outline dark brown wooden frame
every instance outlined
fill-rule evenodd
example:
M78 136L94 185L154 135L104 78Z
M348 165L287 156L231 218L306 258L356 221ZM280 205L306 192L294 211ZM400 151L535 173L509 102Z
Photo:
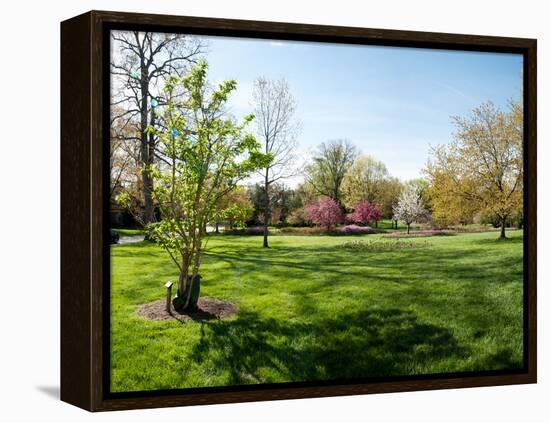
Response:
M112 410L331 396L531 383L536 383L536 129L536 40L528 39L295 24L96 11L92 11L63 22L61 26L61 400L91 411ZM525 367L521 372L476 374L439 375L416 378L371 380L365 383L355 381L313 386L303 384L242 387L224 390L164 393L160 396L156 391L118 396L109 395L105 382L107 356L105 352L107 323L104 315L108 309L108 286L103 275L106 270L105 243L108 228L104 207L104 189L108 176L105 171L105 108L105 80L108 70L109 45L104 36L110 28L128 28L248 37L462 50L521 53L524 58L525 156L525 187L524 300L525 314L524 325Z

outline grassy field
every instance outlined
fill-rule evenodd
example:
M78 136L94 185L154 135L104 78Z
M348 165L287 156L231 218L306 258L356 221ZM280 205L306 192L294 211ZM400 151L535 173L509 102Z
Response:
M269 249L262 249L260 236L210 236L201 271L203 278L201 295L227 300L237 304L240 312L230 320L201 322L150 321L136 315L137 305L160 299L166 294L163 285L167 280L178 280L173 264L158 246L147 242L112 246L112 352L112 388L113 392L244 384L504 369L522 366L522 231L510 231L508 241L496 241L497 233L462 234L406 240L419 245L398 249L379 235L345 237L325 236L272 236ZM382 242L376 251L362 247L362 243Z
M143 235L145 230L139 229L117 228L116 228L113 229L122 237L130 236Z

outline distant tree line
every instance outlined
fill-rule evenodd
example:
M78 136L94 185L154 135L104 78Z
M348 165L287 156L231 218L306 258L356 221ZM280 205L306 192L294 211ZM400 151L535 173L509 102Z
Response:
M452 118L456 128L454 141L434 148L420 178L403 182L389 173L387 166L370 154L364 154L348 139L321 140L308 163L301 162L297 152L302 127L297 103L287 80L259 77L254 81L248 130L258 144L260 152L271 159L252 173L259 181L251 184L241 180L238 186L231 180L220 180L221 186L231 186L213 205L215 211L203 225L213 225L216 231L254 225L263 227L263 247L269 247L269 226L297 226L321 225L328 228L343 223L378 226L380 219L388 219L396 229L399 220L409 229L414 222L442 226L473 223L491 223L501 228L501 237L505 238L505 228L512 224L521 226L523 219L523 112L520 102L511 102L505 111L488 102L475 109L470 116ZM162 135L169 129L166 108L185 99L190 89L182 83L173 87L170 99L166 97L166 84L174 78L182 78L204 60L207 48L203 39L189 36L130 31L115 31L112 35L114 49L119 52L112 59L113 93L111 103L111 202L132 215L138 224L145 227L163 219L152 168L162 172L172 167ZM188 127L202 119L204 125L214 122L236 122L225 106L226 98L222 98L202 116L182 113ZM290 186L289 178L302 180L297 186ZM236 82L227 93L239 88Z

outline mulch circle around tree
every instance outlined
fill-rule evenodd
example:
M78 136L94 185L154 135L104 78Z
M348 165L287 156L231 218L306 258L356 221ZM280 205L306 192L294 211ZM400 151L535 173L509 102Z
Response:
M222 320L229 318L237 313L237 306L230 302L208 297L201 297L198 301L198 310L190 313L185 312L181 313L174 310L172 305L170 314L166 310L166 300L159 300L138 306L137 310L137 314L142 317L151 320L159 321L176 319L183 322L188 321Z

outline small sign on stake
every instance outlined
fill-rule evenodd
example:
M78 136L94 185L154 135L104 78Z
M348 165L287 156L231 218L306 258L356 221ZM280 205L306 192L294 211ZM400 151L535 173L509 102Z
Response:
M169 281L167 282L166 282L165 286L167 289L166 306L166 310L169 314L171 311L171 293L173 282Z

